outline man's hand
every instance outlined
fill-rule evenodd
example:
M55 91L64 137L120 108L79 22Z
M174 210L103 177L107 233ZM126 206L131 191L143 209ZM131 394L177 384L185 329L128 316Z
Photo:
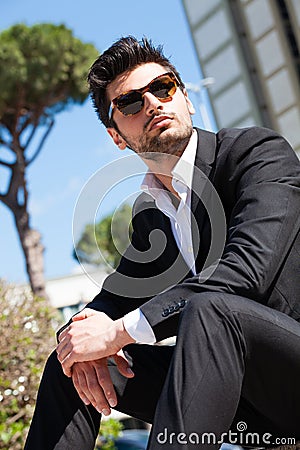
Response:
M135 342L127 332L124 327L122 319L114 321L104 313L88 309L85 309L74 317L72 323L59 334L59 343L56 350L65 375L71 377L71 371L72 365L76 362L89 361L101 359L109 356L116 355L125 345Z
M73 383L81 399L86 405L91 404L97 409L97 411L105 415L109 415L111 411L110 408L117 406L117 398L107 366L107 357L96 361L82 362L75 363L72 368L72 377ZM113 356L119 372L124 376L128 378L133 378L134 374L130 368L122 350L118 354Z

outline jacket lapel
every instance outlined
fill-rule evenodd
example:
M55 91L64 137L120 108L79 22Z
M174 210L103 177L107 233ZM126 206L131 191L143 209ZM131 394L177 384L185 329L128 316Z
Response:
M211 170L212 170L216 155L216 134L214 133L203 130L196 128L198 139L196 155L194 172L192 186L192 200L191 204L192 212L194 213L196 209L200 199L198 194L201 193L201 187L202 183L199 184L199 174L204 180L210 177Z
M191 219L192 225L192 233L193 247L196 263L197 272L202 268L209 250L211 240L211 236L206 204L209 204L211 190L207 181L212 176L212 172L216 156L216 137L215 133L196 128L198 135L198 140L195 163L192 186L191 209L192 215Z

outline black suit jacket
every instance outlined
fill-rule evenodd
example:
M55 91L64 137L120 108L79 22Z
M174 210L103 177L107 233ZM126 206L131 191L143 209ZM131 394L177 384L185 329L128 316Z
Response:
M125 253L117 270L107 278L101 291L88 306L106 313L115 320L139 306L151 326L158 341L176 334L179 316L192 295L204 292L221 292L239 295L267 305L300 320L300 287L299 278L300 244L300 164L294 152L284 138L269 129L253 127L244 129L223 129L216 134L198 129L198 145L195 164L191 205L193 221L192 231L197 274L193 276L179 252L167 217L157 209L152 198L144 193L139 196L133 208L133 229L132 244ZM217 238L216 250L211 251L212 236ZM224 217L226 222L224 235Z

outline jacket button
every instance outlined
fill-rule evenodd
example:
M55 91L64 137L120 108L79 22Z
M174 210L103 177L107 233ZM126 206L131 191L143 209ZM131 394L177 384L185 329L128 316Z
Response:
M169 315L169 311L170 310L167 309L163 310L162 316L165 317L167 317Z

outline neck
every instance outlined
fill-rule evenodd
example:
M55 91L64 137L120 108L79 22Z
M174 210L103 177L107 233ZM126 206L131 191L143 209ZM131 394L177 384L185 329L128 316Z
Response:
M158 174L154 173L155 176L160 180L167 190L173 194L177 199L180 199L179 195L173 187L172 182L172 175L166 175Z
M153 154L151 158L144 157L140 155L144 162L148 167L153 174L157 177L166 188L169 191L177 198L180 198L178 194L174 189L172 183L172 171L184 152L190 140L189 136L188 142L184 144L183 148L175 154L167 153L155 153L155 157L157 154L157 158L153 158Z
M151 172L158 178L168 191L169 191L175 196L179 199L178 193L174 189L172 183L172 171L177 162L179 158L172 155L166 155L164 161L157 162L152 160L145 161Z

